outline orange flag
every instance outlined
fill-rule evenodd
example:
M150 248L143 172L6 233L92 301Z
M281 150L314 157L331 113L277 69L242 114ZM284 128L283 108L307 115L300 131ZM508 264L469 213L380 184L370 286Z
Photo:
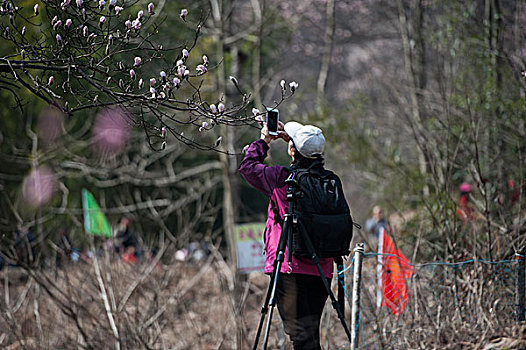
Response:
M379 287L377 297L377 307L386 306L391 310L394 315L400 315L404 310L408 300L408 296L406 279L411 278L414 270L409 261L395 245L384 228L380 228L379 232L378 253L378 279Z

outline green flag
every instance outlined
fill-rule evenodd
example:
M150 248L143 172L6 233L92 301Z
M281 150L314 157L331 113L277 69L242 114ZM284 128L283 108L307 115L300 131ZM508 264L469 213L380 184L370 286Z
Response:
M84 189L82 191L82 199L84 214L84 224L86 232L90 234L101 236L112 237L112 231L107 219L101 210L92 194L88 190Z

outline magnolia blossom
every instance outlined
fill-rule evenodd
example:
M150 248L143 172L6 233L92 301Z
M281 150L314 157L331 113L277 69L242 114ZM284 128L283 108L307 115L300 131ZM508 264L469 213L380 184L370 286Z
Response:
M142 78L141 77L138 83L138 88L141 89L143 87L144 83Z
M151 78L150 81L150 85L151 87L155 86L156 82L156 79L155 78Z
M44 166L35 168L25 177L22 186L22 194L25 200L30 204L34 206L40 206L52 199L55 188L55 176L51 170L48 167Z
M51 23L53 26L58 20L58 16L56 15L52 18Z
M124 23L127 28L127 29L131 29L132 25L132 22L130 20L126 20L125 23Z
M219 103L218 106L218 111L219 113L223 113L225 109L225 105L223 103Z
M139 30L142 24L141 23L139 19L134 19L136 20L133 20L131 24L132 26L135 30Z
M142 60L140 56L139 58L138 56L134 58L134 66L138 66L140 65Z
M38 15L39 13L39 4L36 4L34 7L34 11L35 15Z
M21 35L24 36L26 32L26 26L23 26L22 30L21 31Z
M101 28L106 21L106 17L105 16L101 16L99 20L99 24Z
M179 60L176 62L176 66L178 67L183 66L184 63L183 60Z
M207 70L205 66L203 65L198 65L196 68L197 71L202 74L206 72Z
M143 20L142 19L144 15L144 11L142 10L140 10L137 15L137 19L139 20Z
M153 3L149 3L148 6L148 11L150 15L153 15L154 13L154 5Z
M175 87L179 88L181 82L179 78L175 77L173 79L173 83Z
M55 30L62 25L62 21L60 20L58 20L53 26L54 30Z
M186 17L188 14L188 10L186 9L182 9L180 15L181 18L186 21Z
M260 114L260 113L259 109L255 108L253 108L252 111L253 115L256 116L259 114Z
M150 92L153 94L155 94L156 90L153 86L151 87L150 88Z
M182 66L178 66L177 71L178 76L182 78L184 76L186 68L183 64Z
M188 77L190 74L190 72L187 68L184 72L183 76L186 77Z
M136 74L134 70L132 69L129 71L130 77L133 81L136 77Z
M217 112L217 108L215 104L211 104L210 107L211 112L214 114L218 113Z
M71 19L67 19L65 23L65 27L68 28L71 26L72 22L72 21Z
M255 118L256 121L259 122L264 122L264 118L260 115L257 115Z
M159 95L159 98L164 99L166 98L166 96L165 92L161 92Z
M76 3L78 8L82 7L83 3L83 0L76 0Z
M85 26L83 28L83 36L86 37L88 33L88 28L89 27Z
M208 58L206 55L203 55L203 63L206 67L209 63Z
M62 38L61 38L60 34L57 34L56 37L57 42L61 42Z
M118 6L115 7L115 12L117 16L120 16L120 12L125 8Z
M51 86L53 84L54 80L54 76L50 76L48 80L48 86Z
M105 0L100 0L99 3L99 9L100 7L101 11L106 3Z
M167 130L165 126L164 125L161 129L161 137L165 138L167 133Z
M110 6L113 7L116 5L117 0L110 0L109 3Z
M201 132L207 128L208 126L208 122L204 121L203 123L202 121L202 125L199 129L200 133Z
M280 85L283 91L284 90L285 92L286 88L286 84L285 80L281 80L280 83Z
M298 88L299 84L296 82L294 81L290 83L289 86L292 92L296 92L294 91Z
M187 49L183 49L182 52L182 54L183 58L187 58L189 54L188 50Z
M165 71L161 71L160 73L160 77L164 79L166 78L166 74Z

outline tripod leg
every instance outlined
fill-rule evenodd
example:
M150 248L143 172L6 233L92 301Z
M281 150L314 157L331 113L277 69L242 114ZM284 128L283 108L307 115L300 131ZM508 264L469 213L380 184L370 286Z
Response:
M281 256L278 256L277 260L278 262L275 270L276 274L272 284L270 300L269 305L269 310L265 332L263 346L263 350L266 350L270 333L270 330L273 313L274 307L277 303L276 294L277 285L279 277L281 267L284 257L284 253L280 252Z
M259 340L266 315L268 311L269 303L271 296L273 285L274 280L276 276L276 265L278 264L274 264L274 270L271 275L271 278L266 296L264 304L261 310L261 315L256 336L254 342L253 346L253 350L256 350Z

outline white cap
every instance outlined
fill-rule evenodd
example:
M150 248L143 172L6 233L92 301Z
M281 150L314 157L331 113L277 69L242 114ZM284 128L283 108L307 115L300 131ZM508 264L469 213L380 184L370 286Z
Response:
M316 155L323 155L325 144L325 139L322 133L322 130L315 126L311 125L303 125L297 122L289 122L284 125L285 131L293 141L296 148L304 157L311 158L315 158Z

